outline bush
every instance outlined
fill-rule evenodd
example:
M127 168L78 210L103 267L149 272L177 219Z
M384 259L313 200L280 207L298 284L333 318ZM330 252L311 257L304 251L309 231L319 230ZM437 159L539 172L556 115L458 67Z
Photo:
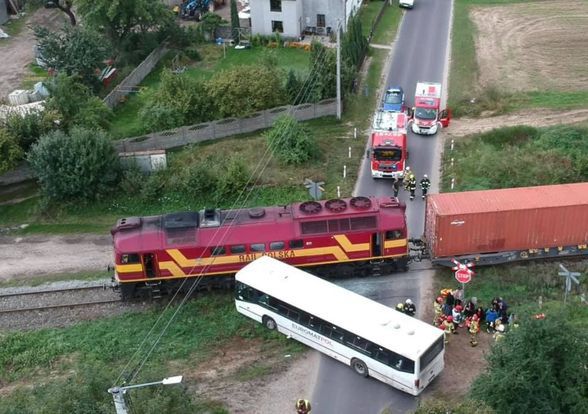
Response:
M14 114L8 117L5 122L6 129L16 138L19 145L25 152L43 135L55 128L53 116L52 112L29 112L22 116L18 114Z
M203 81L193 79L185 74L175 74L168 70L162 72L161 86L143 111L141 111L141 118L144 123L152 126L152 130L158 129L162 126L168 128L184 125L200 123L214 118L215 112L213 101L208 95ZM156 116L155 120L150 119L151 116ZM164 119L167 117L171 119Z
M23 157L23 152L17 142L17 139L5 129L0 128L0 175L14 168Z
M272 128L266 136L270 148L273 154L281 161L286 164L301 164L307 161L313 157L317 151L317 147L313 138L309 130L302 124L297 121L293 117L285 115L277 119Z
M287 99L282 80L282 73L279 69L266 66L250 66L246 65L215 73L207 84L209 97L216 103L220 117L242 117L257 111L278 106L286 103Z
M51 94L45 106L48 111L55 111L59 118L60 126L66 130L74 126L78 126L93 129L108 129L112 115L112 111L99 99L92 95L91 91L75 77L61 74L56 77L47 86Z
M250 173L242 160L235 156L230 159L226 168L223 173L219 177L216 186L215 196L216 196L218 202L222 202L224 200L237 200L246 189L249 182Z
M426 400L421 402L414 414L495 414L494 410L482 402L469 399L461 401L452 402L434 399L435 400Z
M31 167L36 174L40 185L42 194L50 201L63 202L81 200L87 201L96 199L112 190L118 183L120 176L120 162L110 139L104 132L74 127L69 134L62 131L53 131L41 138L38 143L32 146L28 157Z
M219 178L214 172L214 167L215 162L211 160L206 160L189 166L188 168L183 170L181 181L178 185L178 190L191 195L194 199L201 195L214 194L217 188L217 182Z
M525 144L532 140L538 136L538 130L532 126L520 126L506 127L495 129L480 135L480 140L485 143L493 145L498 149L502 148L505 145L515 145L517 146Z
M177 110L166 106L156 101L152 101L142 108L139 113L139 116L144 126L150 131L160 131L175 128L183 125L185 116Z
M136 195L141 193L145 185L146 177L145 175L136 164L124 169L122 173L122 178L119 186L123 194L130 195Z

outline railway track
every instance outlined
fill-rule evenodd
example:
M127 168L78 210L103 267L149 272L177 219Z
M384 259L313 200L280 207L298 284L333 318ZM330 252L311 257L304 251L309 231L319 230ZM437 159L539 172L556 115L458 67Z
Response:
M36 312L55 309L68 309L81 308L106 304L120 302L120 298L118 294L108 290L102 285L93 285L73 288L20 291L0 294L0 315L5 314L11 314L36 311Z

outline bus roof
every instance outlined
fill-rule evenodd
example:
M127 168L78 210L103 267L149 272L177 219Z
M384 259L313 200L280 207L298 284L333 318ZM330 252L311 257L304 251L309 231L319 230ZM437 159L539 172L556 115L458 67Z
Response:
M443 334L442 330L412 317L296 268L267 256L263 256L247 265L236 274L236 279L252 287L309 313L401 355L416 360Z

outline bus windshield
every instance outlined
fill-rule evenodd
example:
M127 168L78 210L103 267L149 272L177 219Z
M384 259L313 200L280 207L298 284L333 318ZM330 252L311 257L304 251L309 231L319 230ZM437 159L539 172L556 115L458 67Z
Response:
M380 161L400 161L402 158L402 150L398 148L384 149L374 149L373 154L374 152L374 159Z
M433 120L437 119L437 110L433 109L421 108L417 107L415 111L415 117L419 119L428 120Z
M350 366L360 375L372 377L412 395L417 395L443 370L444 343L443 332L433 326L343 288L268 256L264 256L248 264L236 274L235 302L237 311L263 324L269 329L274 329ZM425 364L428 368L426 375L422 374Z

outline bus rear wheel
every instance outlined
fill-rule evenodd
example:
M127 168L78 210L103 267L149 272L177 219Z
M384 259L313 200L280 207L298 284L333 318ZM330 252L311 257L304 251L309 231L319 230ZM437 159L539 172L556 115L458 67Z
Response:
M274 330L277 328L277 324L276 323L271 317L265 316L263 318L263 323L266 328L270 330Z
M351 365L355 372L365 377L368 377L368 369L366 364L362 361L358 359L353 358L351 361Z

